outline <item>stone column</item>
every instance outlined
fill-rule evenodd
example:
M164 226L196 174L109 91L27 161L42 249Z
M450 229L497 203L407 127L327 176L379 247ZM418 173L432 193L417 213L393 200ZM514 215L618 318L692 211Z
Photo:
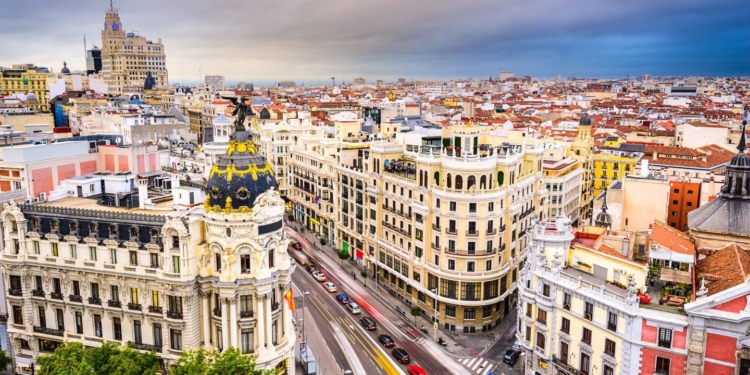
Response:
M228 302L226 298L223 303L220 307L221 311L222 327L222 347L224 351L229 348L229 333L228 327L229 329L228 316Z
M259 350L265 348L266 344L265 327L263 326L265 317L265 305L264 307L265 300L264 296L258 296L256 313L257 315L257 322L258 342L258 346Z
M293 334L290 329L291 324L287 324L289 320L290 308L291 308L286 300L286 298L282 297L281 308L282 310L280 323L281 333L280 337L288 338L292 336Z
M229 330L231 333L231 345L236 348L239 348L239 344L238 337L239 333L237 323L237 300L235 296L230 302L230 308L229 312L230 316L230 323Z
M267 316L264 323L266 332L266 344L270 344L273 345L272 336L272 308L271 303L270 294L265 295L265 312Z
M204 345L209 345L211 335L210 328L211 311L210 310L210 299L208 293L201 295L202 301L203 309L202 318L202 326L204 341Z

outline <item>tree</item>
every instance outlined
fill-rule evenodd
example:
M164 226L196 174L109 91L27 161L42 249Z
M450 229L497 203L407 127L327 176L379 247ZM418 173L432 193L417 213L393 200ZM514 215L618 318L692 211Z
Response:
M269 375L273 374L273 370L261 370L256 368L255 357L244 355L237 348L231 347L223 352L219 352L218 350L208 351L202 348L197 350L185 351L178 360L177 364L172 372L173 375Z
M9 364L10 365L12 362L12 358L6 355L5 351L0 351L0 371L5 370Z
M360 273L363 278L364 282L365 287L366 285L366 280L368 276L367 270L363 269Z
M347 249L343 249L338 252L338 256L341 260L342 261L341 263L343 264L343 261L348 259L349 257L349 252Z
M417 306L412 306L410 310L411 315L414 316L415 322L415 327L417 323L416 321L416 318L421 315L421 308Z
M38 358L36 362L41 368L37 374L42 375L156 375L160 370L160 361L154 353L141 353L130 346L126 347L119 346L113 343L104 342L101 347L84 348L81 343L72 342L62 345L51 354L44 355Z

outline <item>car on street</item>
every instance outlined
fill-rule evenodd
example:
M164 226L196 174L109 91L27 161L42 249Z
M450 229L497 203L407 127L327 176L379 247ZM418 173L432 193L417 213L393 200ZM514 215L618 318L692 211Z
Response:
M377 337L377 339L384 347L389 348L394 346L395 344L393 340L390 336L385 334L382 334Z
M326 275L322 272L316 272L312 274L315 279L320 282L326 281L327 279Z
M411 365L407 367L408 372L409 370L409 375L427 375L427 374L424 369L417 365Z
M360 320L361 325L366 329L369 330L373 330L377 329L377 324L375 320L373 318L369 317L362 317Z
M306 268L307 271L311 273L316 272L318 271L317 267L316 267L313 265L308 265Z
M295 250L301 251L302 249L302 245L298 242L293 242L288 246Z
M410 362L410 358L409 354L403 349L401 348L397 348L392 350L392 354L394 358L398 361L403 364L409 363Z
M337 289L336 285L331 282L327 282L323 283L323 285L326 289L327 291L332 293L337 291Z
M342 293L335 296L336 300L340 302L341 304L345 304L349 303L349 298L347 294L343 293Z
M510 365L511 367L514 366L518 358L519 354L520 353L511 349L510 349L506 351L506 352L503 359L503 362Z
M346 306L349 311L353 314L360 314L361 312L360 307L357 303L353 302L351 302L346 305Z

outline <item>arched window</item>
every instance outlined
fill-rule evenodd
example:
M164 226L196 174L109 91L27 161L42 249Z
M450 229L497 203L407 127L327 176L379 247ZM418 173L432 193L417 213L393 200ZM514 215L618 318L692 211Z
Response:
M271 268L275 267L274 250L269 250L268 253L268 267Z
M440 174L437 170L435 173L434 171L434 182L436 186L440 186Z
M497 177L498 187L499 187L503 186L504 182L504 172L500 171L497 173Z
M471 189L475 184L476 186L476 180L475 176L471 175L467 178L467 189Z
M452 177L450 173L448 174L447 175L447 180L446 187L451 188L452 188Z
M463 179L461 175L457 175L455 181L456 179L455 188L457 190L462 190L463 188Z
M130 227L129 232L131 240L132 239L137 239L138 235L138 228L136 227Z
M480 187L481 189L485 189L487 188L486 183L487 185L487 179L484 175L480 177Z

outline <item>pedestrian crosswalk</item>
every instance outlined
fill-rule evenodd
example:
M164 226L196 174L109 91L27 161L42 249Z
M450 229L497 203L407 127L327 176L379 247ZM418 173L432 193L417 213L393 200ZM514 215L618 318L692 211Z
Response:
M457 361L465 367L470 371L477 374L484 375L488 374L499 375L499 373L495 374L493 370L496 366L487 360L481 357L474 357L470 358L465 358Z

